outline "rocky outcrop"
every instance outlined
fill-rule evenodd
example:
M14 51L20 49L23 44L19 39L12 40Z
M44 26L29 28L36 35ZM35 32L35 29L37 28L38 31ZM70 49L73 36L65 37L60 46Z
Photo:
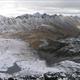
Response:
M80 57L79 59L80 53L80 38L78 37L76 38L69 38L57 40L56 41L50 40L46 40L47 44L41 46L40 44L40 46L37 50L39 55L41 59L44 59L48 62L46 63L51 63L49 65L53 63L54 63L66 60L78 61L79 62Z

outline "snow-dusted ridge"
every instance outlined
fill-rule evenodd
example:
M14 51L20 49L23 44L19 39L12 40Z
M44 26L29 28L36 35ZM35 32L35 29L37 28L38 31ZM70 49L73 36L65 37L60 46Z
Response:
M67 30L68 27L70 27L70 29L76 29L78 25L79 27L80 23L80 17L75 16L71 17L73 16L67 16L67 17L62 15L58 15L54 14L56 15L52 15L44 14L36 13L32 15L28 14L27 14L20 16L10 18L2 16L0 18L0 32L22 32L31 31L33 29L38 29L44 27L48 29L52 29L53 30L56 26L60 28L64 28L62 29ZM49 28L50 25L52 28Z

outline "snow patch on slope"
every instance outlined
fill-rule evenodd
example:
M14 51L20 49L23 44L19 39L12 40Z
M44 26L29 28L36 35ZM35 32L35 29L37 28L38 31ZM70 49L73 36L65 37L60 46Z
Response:
M55 67L47 67L45 61L41 60L40 61L37 55L35 55L35 51L29 47L29 44L19 39L10 39L0 38L0 71L7 71L10 66L11 68L14 64L16 62L19 67L21 67L22 70L18 73L18 75L21 74L23 75L27 73L30 74L34 74L38 73L41 74L49 71L53 72L51 71L58 72L62 71L62 69L59 69ZM6 74L2 73L0 73L1 76L3 74L3 76L9 76ZM16 72L15 74L17 74Z
M30 45L28 44L23 41L15 39L8 39L0 38L0 70L2 70L2 68L5 69L8 67L12 66L14 62L24 60L33 60L36 58L32 56L34 56L34 55L30 50L30 48L25 45L29 45L28 46Z

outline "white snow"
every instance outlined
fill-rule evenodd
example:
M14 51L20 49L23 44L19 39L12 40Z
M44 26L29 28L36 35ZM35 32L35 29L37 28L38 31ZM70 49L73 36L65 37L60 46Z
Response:
M38 59L38 55L37 57L34 53L35 51L29 47L29 44L19 39L10 39L0 38L0 71L7 71L8 68L12 66L14 66L12 65L16 62L18 66L20 66L22 69L23 70L19 73L24 73L24 75L27 71L29 74L40 73L44 73L50 71L58 72L61 71L61 70L55 67L56 68L51 67L47 67L45 61L41 60ZM1 76L3 74L3 77L7 75L7 74L2 73L2 74L0 74Z
M30 45L20 40L14 39L8 39L0 38L0 70L2 70L2 68L6 69L8 67L12 66L15 61L19 61L23 60L34 59L33 56L34 56L32 52L30 51L29 47L25 46L28 45L28 46Z
M12 65L16 62L18 66L20 66L22 70L23 71L19 71L21 72L14 74L17 75L15 74L20 75L18 74L24 75L28 73L29 74L41 74L47 72L70 72L72 71L71 68L74 70L78 69L80 68L80 64L70 61L65 61L61 62L55 66L51 67L47 67L45 61L41 60L39 60L37 55L34 54L35 51L29 47L29 44L19 39L10 39L0 38L0 71L7 71L8 68L12 66L14 66ZM10 76L10 75L2 73L0 73L0 76L4 77L5 76Z
M48 44L47 40L43 39L39 40L42 41L42 44L39 45L39 47L43 47L48 46Z

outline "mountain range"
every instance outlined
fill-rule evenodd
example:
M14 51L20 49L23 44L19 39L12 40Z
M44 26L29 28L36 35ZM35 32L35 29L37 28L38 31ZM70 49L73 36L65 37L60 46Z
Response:
M48 72L63 72L67 73L71 75L72 73L80 70L80 32L80 17L78 16L67 16L59 15L53 14L55 15L49 15L45 13L44 14L36 13L32 15L30 14L25 14L20 16L9 18L11 17L8 17L0 16L0 65L1 63L0 70L0 74L3 78L3 73L6 77L5 71L6 72L12 73L8 76L16 75L19 76L29 73L30 74L38 74L36 73L42 74ZM18 72L13 73L15 71L15 66L14 64L16 64L16 66L20 68L20 71ZM8 69L13 69L14 71L10 70ZM10 62L11 61L13 62ZM10 71L12 72L9 72Z

